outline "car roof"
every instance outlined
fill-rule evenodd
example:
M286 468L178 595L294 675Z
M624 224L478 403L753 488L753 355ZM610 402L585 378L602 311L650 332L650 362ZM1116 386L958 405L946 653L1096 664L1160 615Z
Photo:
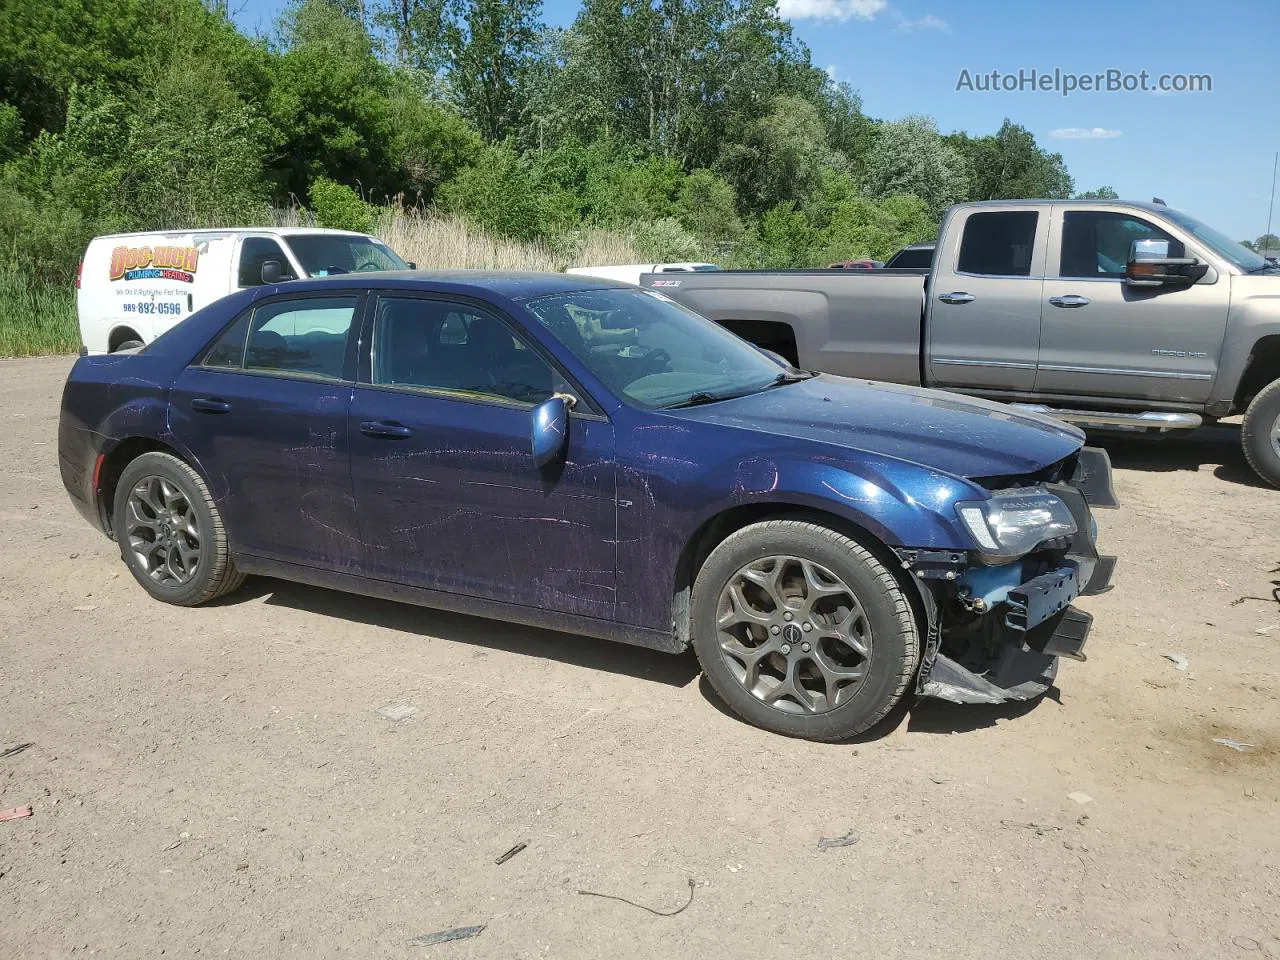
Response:
M635 290L633 285L587 276L558 273L476 270L414 270L349 273L295 280L272 288L276 293L290 290L307 291L321 291L334 288L357 289L377 288L429 292L446 292L463 296L494 297L516 301L579 291L616 289Z
M304 234L316 234L365 237L370 235L353 231L314 227L283 227L259 226L254 227L201 228L195 229L171 228L102 235L92 238L96 240L123 239L156 236L168 237L175 236L219 237L240 234L248 234L282 236L290 236Z

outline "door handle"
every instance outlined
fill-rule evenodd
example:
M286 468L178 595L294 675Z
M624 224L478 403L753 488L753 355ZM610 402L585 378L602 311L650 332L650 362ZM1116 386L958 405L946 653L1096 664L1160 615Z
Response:
M939 295L938 299L945 303L958 305L968 303L973 301L977 298L970 293L964 292L953 292Z
M193 410L210 413L218 413L218 414L230 412L232 406L229 402L215 398L206 398L198 397L191 400L190 405Z
M1091 301L1086 297L1078 295L1063 295L1050 297L1047 301L1052 305L1062 308L1076 308L1089 305Z
M391 421L361 421L360 428L362 433L371 437L389 439L400 439L409 437L412 432L407 426Z

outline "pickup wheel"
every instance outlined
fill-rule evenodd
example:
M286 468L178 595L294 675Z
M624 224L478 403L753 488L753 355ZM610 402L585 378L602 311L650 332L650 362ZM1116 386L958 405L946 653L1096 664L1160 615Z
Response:
M130 462L119 479L114 500L113 529L127 567L144 589L154 598L180 606L197 606L238 588L245 579L231 560L227 535L214 500L200 475L181 459L163 452L148 452Z
M1272 485L1280 488L1280 378L1267 386L1256 395L1244 414L1241 435L1242 446L1247 461L1260 477Z
M800 520L769 520L739 529L714 549L697 574L691 597L693 645L708 681L730 708L746 721L776 733L819 741L839 741L860 734L880 721L903 696L919 664L920 634L912 607L893 573L858 541L823 526Z

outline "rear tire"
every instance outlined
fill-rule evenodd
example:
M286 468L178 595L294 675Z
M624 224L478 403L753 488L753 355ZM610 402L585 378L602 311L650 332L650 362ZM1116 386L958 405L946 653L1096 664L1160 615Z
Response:
M1247 462L1262 479L1273 486L1280 487L1280 380L1276 380L1261 390L1254 398L1245 412L1241 432L1241 442Z
M204 481L196 471L174 455L152 451L136 458L125 468L117 484L113 509L113 528L123 558L135 578L152 597L179 606L196 606L228 593L242 585L245 576L237 571L231 558L227 535L217 508Z
M913 608L895 576L875 555L849 536L804 520L772 520L750 525L727 537L709 556L696 576L691 598L692 643L706 677L725 703L745 721L783 735L821 741L841 741L863 732L882 720L902 698L919 664L920 636Z
M141 340L131 339L122 342L111 350L112 353L121 352L127 350L143 348L144 344Z

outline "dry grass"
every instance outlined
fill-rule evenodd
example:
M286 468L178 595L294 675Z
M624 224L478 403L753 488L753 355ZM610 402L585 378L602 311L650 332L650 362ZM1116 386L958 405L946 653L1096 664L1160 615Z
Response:
M477 269L557 272L571 266L634 263L644 260L629 236L596 228L586 228L561 238L554 246L543 243L524 243L495 235L459 216L388 206L378 212L375 234L405 259L414 262L422 269ZM276 226L309 226L312 221L306 211L293 207L274 211L273 219Z

